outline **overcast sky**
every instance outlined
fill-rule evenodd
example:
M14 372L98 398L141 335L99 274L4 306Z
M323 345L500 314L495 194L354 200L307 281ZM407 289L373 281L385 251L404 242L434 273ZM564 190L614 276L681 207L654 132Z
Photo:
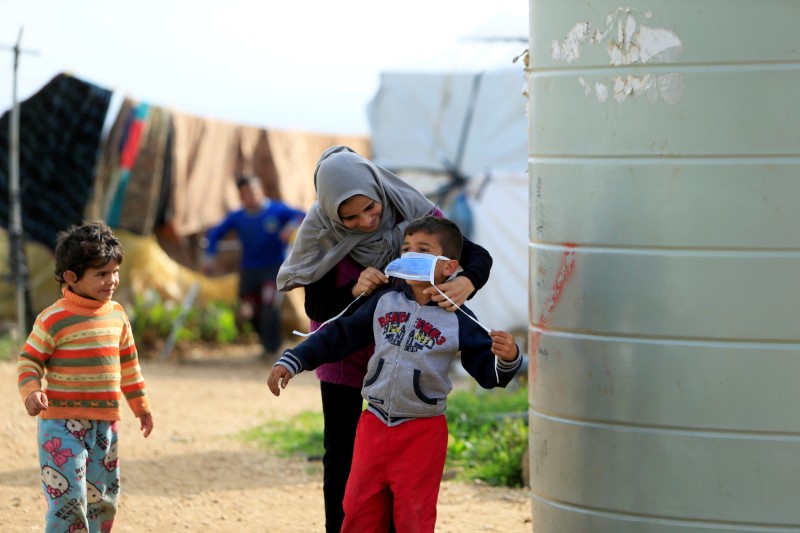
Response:
M528 35L528 0L405 0L399 3L382 0L142 0L132 1L98 0L0 0L0 46L13 47L22 28L22 48L38 53L20 55L17 88L19 101L29 97L59 72L66 72L136 99L206 117L271 128L340 133L369 134L365 107L378 88L380 72L392 70L444 70L469 67L478 68L508 62L527 47L526 42L502 45L463 40L468 35ZM7 111L12 103L13 53L0 49L0 110Z

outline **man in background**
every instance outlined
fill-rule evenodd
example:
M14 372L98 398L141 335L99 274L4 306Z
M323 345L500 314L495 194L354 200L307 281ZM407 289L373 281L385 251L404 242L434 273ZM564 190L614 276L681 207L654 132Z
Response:
M261 180L254 176L246 175L238 178L236 183L240 196L242 207L229 213L219 224L209 230L203 264L203 272L210 273L215 270L216 257L220 240L231 231L235 231L241 246L239 296L239 313L242 318L251 322L260 339L263 349L262 358L269 360L278 355L282 342L280 311L284 295L276 289L276 275L285 258L288 244L295 230L305 216L303 211L290 207L280 201L266 197Z

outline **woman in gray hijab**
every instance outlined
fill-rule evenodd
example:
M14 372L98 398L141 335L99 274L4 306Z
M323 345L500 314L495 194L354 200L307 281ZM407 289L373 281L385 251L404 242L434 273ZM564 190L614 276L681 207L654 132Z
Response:
M317 198L299 228L291 252L281 267L277 278L278 288L286 292L302 285L305 289L305 312L311 320L311 330L346 310L350 315L369 295L389 281L383 273L384 266L400 255L405 227L409 221L426 215L443 216L442 211L416 189L391 172L364 158L346 146L335 146L322 153L314 175ZM361 388L372 348L352 354L340 362L323 365L315 371L320 381L324 422L324 493L327 533L339 533L343 518L342 502L351 464L356 428L362 409ZM465 239L461 261L462 273L438 287L459 307L487 282L492 263L491 257L485 249ZM452 312L457 309L432 287L432 299Z

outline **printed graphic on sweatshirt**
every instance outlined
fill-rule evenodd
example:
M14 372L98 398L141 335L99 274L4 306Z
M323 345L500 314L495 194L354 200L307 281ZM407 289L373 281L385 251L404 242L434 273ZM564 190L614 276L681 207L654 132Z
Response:
M429 322L423 319L419 318L416 322L407 339L404 349L408 352L416 352L423 349L431 350L434 346L443 344L446 340L446 338L439 329Z
M378 322L382 329L383 336L388 343L395 346L400 346L406 330L405 325L409 320L410 316L408 312L388 312L383 316L378 318Z

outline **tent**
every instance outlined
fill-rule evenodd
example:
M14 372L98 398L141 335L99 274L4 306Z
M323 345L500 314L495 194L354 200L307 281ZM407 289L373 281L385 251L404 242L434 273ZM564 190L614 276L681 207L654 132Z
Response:
M438 72L387 72L382 74L378 90L368 108L374 162L399 174L440 204L446 215L456 221L471 239L485 247L492 255L494 263L489 282L468 304L487 327L525 334L528 323L528 216L529 181L527 174L527 120L524 67L512 63L509 57L508 66L487 69Z

